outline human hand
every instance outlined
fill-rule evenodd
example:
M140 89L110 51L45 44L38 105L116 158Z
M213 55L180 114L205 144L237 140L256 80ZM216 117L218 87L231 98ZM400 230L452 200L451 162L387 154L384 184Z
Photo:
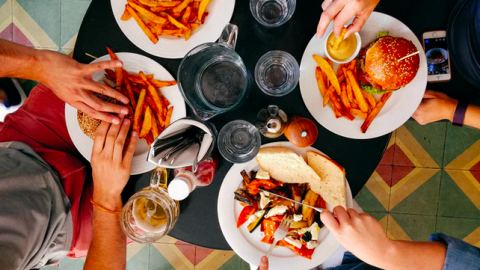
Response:
M455 112L458 101L449 97L444 93L428 90L424 94L423 100L415 112L412 116L419 124L424 125L433 122L445 119L453 121L453 117Z
M348 209L347 211L341 206L336 206L333 211L337 218L334 217L330 211L326 210L322 211L321 216L321 220L343 247L365 262L372 264L382 260L386 253L393 245L393 241L388 238L383 227L370 215L363 213L359 213L353 209Z
M269 267L268 262L268 258L265 256L264 256L261 258L260 265L258 268L258 270L268 270Z
M120 67L123 65L121 61L106 61L90 64L81 64L66 55L54 52L45 52L42 59L43 67L40 69L43 71L38 74L38 80L47 86L61 99L72 106L84 112L94 118L111 123L120 124L120 117L109 113L121 114L125 115L129 113L127 107L103 101L93 94L95 92L111 97L120 101L125 104L128 104L129 100L126 96L106 85L92 80L92 73L111 68Z
M139 134L133 130L131 134L131 139L126 149L124 148L131 122L130 119L124 119L122 124L111 124L107 122L102 122L99 126L95 135L91 161L94 189L93 200L97 203L111 210L117 210L122 208L121 198L120 195L129 179L131 168L131 164Z
M360 31L368 18L373 11L380 0L324 0L322 7L323 11L317 28L317 38L322 38L331 20L334 20L334 30L335 36L340 37L342 29L350 19L354 18L352 24L348 26L345 38L356 32Z

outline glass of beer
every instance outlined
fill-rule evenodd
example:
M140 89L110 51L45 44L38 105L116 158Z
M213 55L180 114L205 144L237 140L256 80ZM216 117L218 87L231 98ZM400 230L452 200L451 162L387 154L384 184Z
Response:
M157 241L164 236L168 234L175 225L178 219L180 212L179 203L171 198L166 189L167 171L165 168L157 167L152 174L150 186L143 189L134 194L128 201L123 208L121 215L121 225L123 230L127 237L138 243L152 243Z

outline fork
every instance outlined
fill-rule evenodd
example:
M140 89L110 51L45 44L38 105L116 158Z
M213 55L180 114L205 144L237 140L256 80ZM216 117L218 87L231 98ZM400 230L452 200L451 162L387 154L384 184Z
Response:
M278 241L283 240L286 236L290 227L292 222L291 218L287 215L285 215L282 220L282 221L279 226L275 232L274 237L274 241L270 248L266 254L267 259L268 258L276 245Z

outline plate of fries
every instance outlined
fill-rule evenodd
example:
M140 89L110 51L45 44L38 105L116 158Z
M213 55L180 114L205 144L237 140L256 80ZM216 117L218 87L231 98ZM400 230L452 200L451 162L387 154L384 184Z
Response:
M395 91L386 92L382 94L370 94L362 90L357 75L357 59L352 60L351 62L339 65L330 61L326 56L323 45L327 37L326 35L320 39L314 36L309 43L302 58L300 68L300 88L303 100L307 108L314 118L323 126L330 131L341 136L354 139L367 139L379 137L392 132L405 123L413 114L422 100L427 82L427 65L423 47L413 32L402 22L388 15L374 11L362 29L359 33L363 47L375 40L378 31L389 31L389 35L396 37L402 37L411 41L420 52L420 65L415 78L406 86ZM326 34L334 28L332 22L327 29Z
M155 61L144 56L132 53L114 53L108 48L109 54L98 58L94 62L119 59L123 62L123 68L116 68L94 73L92 77L94 81L101 82L121 92L130 99L130 112L128 116L132 121L131 128L138 132L140 136L132 162L131 175L147 172L155 168L155 164L147 162L147 157L149 150L149 146L158 135L171 123L186 116L186 108L185 103L174 78L167 70ZM65 116L68 132L75 146L85 159L90 160L94 140L83 132L79 122L81 112L66 103ZM98 120L91 119L93 125L99 125ZM92 130L96 130L95 126Z
M153 55L165 58L174 59L183 58L190 50L199 45L204 43L217 41L225 25L228 24L232 16L235 4L235 0L118 0L111 0L112 9L116 20L121 30L131 42L141 49Z

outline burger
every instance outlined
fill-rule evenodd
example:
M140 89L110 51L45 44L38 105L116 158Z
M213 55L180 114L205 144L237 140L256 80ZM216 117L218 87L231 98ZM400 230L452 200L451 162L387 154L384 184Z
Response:
M85 113L79 110L77 110L77 120L81 129L83 133L92 139L94 139L96 131L101 122L102 121L91 117ZM103 101L109 102L114 104L123 105L121 102L113 98L103 95L96 93L93 94L95 95ZM130 118L131 119L133 115L133 110L128 105L129 113L124 117L126 118Z
M411 82L415 77L419 68L420 59L418 54L411 56L400 61L398 60L410 54L417 52L416 46L410 41L401 37L394 37L385 35L378 38L362 49L359 53L359 58L358 78L361 82L362 89L371 93L384 93L384 91L390 91L397 90Z

